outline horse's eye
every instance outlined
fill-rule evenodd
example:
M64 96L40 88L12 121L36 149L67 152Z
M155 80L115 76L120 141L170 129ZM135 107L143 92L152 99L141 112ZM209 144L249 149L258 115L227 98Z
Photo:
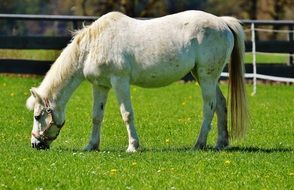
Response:
M41 116L42 115L36 115L38 116L34 116L34 117L37 121L40 120Z
M53 112L52 111L51 108L46 108L46 112L49 113Z

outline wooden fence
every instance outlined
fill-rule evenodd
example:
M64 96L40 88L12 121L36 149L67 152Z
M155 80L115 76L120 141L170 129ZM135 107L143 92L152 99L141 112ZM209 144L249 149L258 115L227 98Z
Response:
M277 53L282 53L289 54L289 65L283 64L274 65L270 64L258 65L259 69L259 72L272 73L275 75L282 75L286 77L294 77L293 54L294 50L293 31L294 21L292 20L275 21L269 20L241 20L244 26L248 25L263 26L267 25L274 26L283 26L288 28L288 39L281 41L256 41L256 49L258 52ZM69 42L71 38L70 36L16 36L0 34L0 49L34 49L38 50L42 49L59 50L63 49ZM72 30L75 30L79 28L83 22L91 22L97 19L97 17L75 16L38 15L32 15L0 14L0 21L3 20L7 22L9 26L13 28L13 24L17 21L34 21L38 22L43 21L55 21L72 23ZM44 74L49 68L53 61L30 60L12 59L4 59L0 57L0 73L17 73L40 74ZM252 41L246 41L245 43L247 52L251 52L252 48ZM246 65L246 70L252 69L252 65Z

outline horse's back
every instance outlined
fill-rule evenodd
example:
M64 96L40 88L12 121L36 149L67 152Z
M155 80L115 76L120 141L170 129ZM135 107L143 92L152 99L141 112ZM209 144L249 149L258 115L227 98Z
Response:
M195 67L206 69L214 68L215 74L211 73L212 77L217 77L220 73L231 50L232 42L232 35L230 30L222 19L213 15L200 11L188 11L146 21L136 21L133 39L127 43L132 43L133 50L136 61L132 68L135 68L132 75L135 83L138 82L140 86L147 84L151 86L156 85L160 86L178 80L191 71ZM141 70L147 72L137 72Z
M107 73L101 70L106 66L111 68L112 72L124 75L129 75L131 83L141 86L148 87L152 87L163 86L180 79L194 68L196 64L200 64L212 54L222 53L221 48L224 44L226 40L223 36L227 35L228 27L222 19L211 14L200 11L186 11L184 12L148 20L140 20L134 19L120 13L110 13L97 20L94 24L101 32L94 45L97 48L92 48L95 60L96 66L91 65L91 70L97 73Z

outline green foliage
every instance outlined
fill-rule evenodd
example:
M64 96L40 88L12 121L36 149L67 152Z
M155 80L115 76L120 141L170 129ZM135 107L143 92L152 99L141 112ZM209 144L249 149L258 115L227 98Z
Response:
M25 109L25 102L31 86L36 86L42 81L40 77L23 78L12 76L0 76L0 130L0 189L292 189L294 174L293 139L294 135L293 128L293 87L285 85L257 85L257 95L249 98L252 123L245 141L233 142L230 149L220 152L215 152L212 148L202 151L196 151L192 149L196 139L201 121L201 99L199 86L194 83L183 84L179 82L164 88L154 89L144 89L132 86L132 96L135 113L136 123L142 146L139 152L134 154L128 154L124 152L127 144L127 134L123 123L120 117L116 100L112 91L107 104L105 118L102 131L102 137L101 152L81 152L82 147L87 143L91 128L91 86L85 82L72 97L67 108L67 120L59 138L54 142L50 151L41 151L33 150L30 146L30 133L32 125L32 113ZM216 136L215 121L208 142L210 147L214 145ZM226 92L226 84L221 87ZM252 86L248 86L249 93Z

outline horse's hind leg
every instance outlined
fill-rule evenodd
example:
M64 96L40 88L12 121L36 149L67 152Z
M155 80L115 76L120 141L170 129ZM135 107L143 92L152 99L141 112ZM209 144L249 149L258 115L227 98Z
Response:
M218 132L218 136L217 143L215 148L218 150L219 150L223 149L229 145L228 135L227 124L227 111L226 100L221 91L218 85L216 91L217 103L216 108L217 120Z
M200 149L201 149L205 148L207 141L207 137L209 132L211 128L211 121L212 121L216 106L216 86L217 84L215 80L211 79L206 79L202 80L202 79L198 74L198 79L201 87L203 102L203 120L200 132L195 148Z
M84 149L86 151L98 150L99 149L100 139L100 131L102 120L103 120L104 110L108 94L109 89L108 88L100 87L93 85L93 106L92 125L93 125L92 129L92 133L88 144Z
M128 134L129 145L128 146L127 152L136 152L136 151L139 146L139 142L138 138L134 124L134 115L131 103L130 91L130 87L129 80L125 78L117 77L112 77L111 80L112 87L114 88L120 108L121 113L123 121L125 122Z

